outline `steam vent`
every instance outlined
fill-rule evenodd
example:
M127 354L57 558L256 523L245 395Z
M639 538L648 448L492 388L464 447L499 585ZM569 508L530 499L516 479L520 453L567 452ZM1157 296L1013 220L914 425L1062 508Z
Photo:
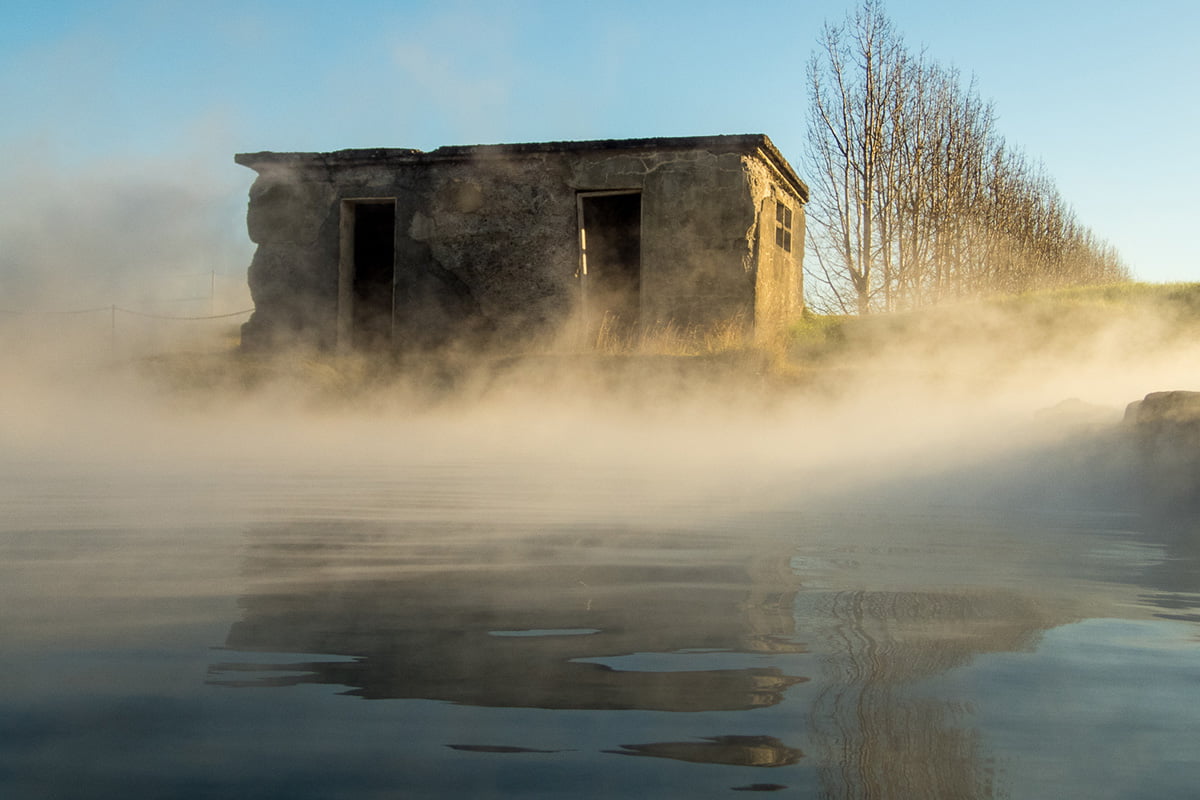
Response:
M244 349L300 345L339 350L400 351L529 342L574 331L587 343L608 332L633 332L656 325L707 326L739 322L761 334L787 323L802 310L802 259L807 188L766 135L752 135L442 147L430 152L408 149L366 149L319 153L248 153L234 159L259 173L251 189L247 221L250 237L258 246L248 273L256 311L241 331Z

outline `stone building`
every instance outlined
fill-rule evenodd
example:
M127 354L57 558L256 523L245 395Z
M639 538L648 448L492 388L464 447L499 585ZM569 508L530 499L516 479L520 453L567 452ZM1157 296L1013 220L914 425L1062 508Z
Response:
M430 349L457 343L527 343L570 332L592 343L602 331L628 333L668 322L686 328L739 321L761 334L785 324L802 310L805 185L765 135L724 136L442 147L430 152L408 149L366 149L321 153L251 153L234 158L259 173L250 191L247 229L258 246L248 273L256 312L243 328L243 347L254 349L302 343L326 349Z

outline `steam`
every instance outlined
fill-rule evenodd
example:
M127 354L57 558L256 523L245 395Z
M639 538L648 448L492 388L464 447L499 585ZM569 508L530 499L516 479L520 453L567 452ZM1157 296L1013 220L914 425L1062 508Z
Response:
M400 477L435 492L440 476L478 474L490 488L461 498L456 514L481 523L502 514L710 525L717 516L802 508L828 501L861 503L886 494L914 502L1003 504L1019 497L1057 504L1070 492L1106 492L1131 479L1137 465L1117 434L1125 404L1153 390L1197 388L1193 372L1200 348L1183 323L1152 307L1109 319L1090 313L1039 328L1006 308L973 304L919 317L899 328L884 317L853 330L832 362L782 374L744 353L708 358L537 356L407 363L397 373L369 361L333 360L308 352L246 360L227 354L197 357L198 342L162 359L105 357L62 364L44 342L7 350L8 388L0 400L0 443L11 458L87 465L113 474L197 476L248 487L277 475L333 470L370 482Z
M223 301L245 296L243 275L252 249L244 234L244 203L236 169L231 165L227 176L199 166L164 165L148 160L81 169L73 173L63 168L26 162L6 169L6 184L23 187L19 197L0 214L0 241L5 242L0 263L0 294L5 311L59 311L114 304L159 309L187 294L209 294L204 281L188 286L184 276L217 274L241 284L235 287L223 280Z
M23 187L19 197L0 211L0 325L9 359L20 358L14 382L25 372L50 373L102 360L120 359L187 348L204 335L235 329L240 319L202 321L195 318L219 316L251 308L244 273L253 247L245 238L244 207L233 164L227 175L199 165L210 161L160 163L148 158L88 167L71 172L46 153L45 163L37 157L6 165L3 176L8 185Z
M1188 318L1144 302L1120 313L1098 306L1054 320L999 304L968 304L910 317L883 317L854 326L830 358L811 362L800 349L775 358L737 349L696 356L582 356L560 343L534 354L451 352L440 358L408 359L395 370L372 362L297 351L253 358L234 354L241 317L188 321L139 317L120 308L173 317L218 316L250 307L244 280L253 247L245 237L244 201L228 185L245 179L232 164L229 178L199 170L159 171L144 163L27 180L29 191L0 217L3 251L0 287L6 312L91 310L80 315L5 314L0 319L5 390L0 396L0 445L11 461L71 462L116 473L218 475L252 483L268 474L330 468L437 476L440 470L508 466L508 491L467 502L461 513L487 519L498 507L625 518L641 515L678 522L710 516L714 497L729 511L805 503L807 498L857 495L983 463L1005 463L1067 441L1116 429L1125 404L1154 390L1196 389L1200 340ZM1104 458L1123 459L1117 447L1100 444ZM613 490L630 502L613 509Z

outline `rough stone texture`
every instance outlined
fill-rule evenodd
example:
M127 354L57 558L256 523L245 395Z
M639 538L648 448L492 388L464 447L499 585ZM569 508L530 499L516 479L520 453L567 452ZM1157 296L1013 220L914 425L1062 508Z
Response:
M1157 499L1190 506L1200 505L1200 392L1184 391L1166 391L1147 394L1144 399L1130 403L1125 412L1125 423L1132 426L1141 458L1141 465L1146 485Z
M237 162L257 170L246 218L251 239L259 245L248 274L256 312L243 329L243 345L249 349L301 344L332 348L353 340L347 285L355 272L344 219L351 200L395 202L395 224L391 344L397 349L430 349L461 341L523 342L558 333L582 315L578 194L612 191L640 193L640 288L636 302L639 324L711 325L738 318L765 334L793 319L802 308L803 207L808 190L764 135L546 143L440 148L429 153L404 149L352 150L329 153L258 153L237 155ZM790 253L775 244L775 208L779 202L793 209L795 237Z

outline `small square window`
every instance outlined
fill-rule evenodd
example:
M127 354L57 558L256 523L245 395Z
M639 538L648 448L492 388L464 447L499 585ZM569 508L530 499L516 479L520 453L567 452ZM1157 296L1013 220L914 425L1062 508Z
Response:
M776 209L776 244L782 248L785 252L791 252L792 244L792 209L781 202L777 202Z

